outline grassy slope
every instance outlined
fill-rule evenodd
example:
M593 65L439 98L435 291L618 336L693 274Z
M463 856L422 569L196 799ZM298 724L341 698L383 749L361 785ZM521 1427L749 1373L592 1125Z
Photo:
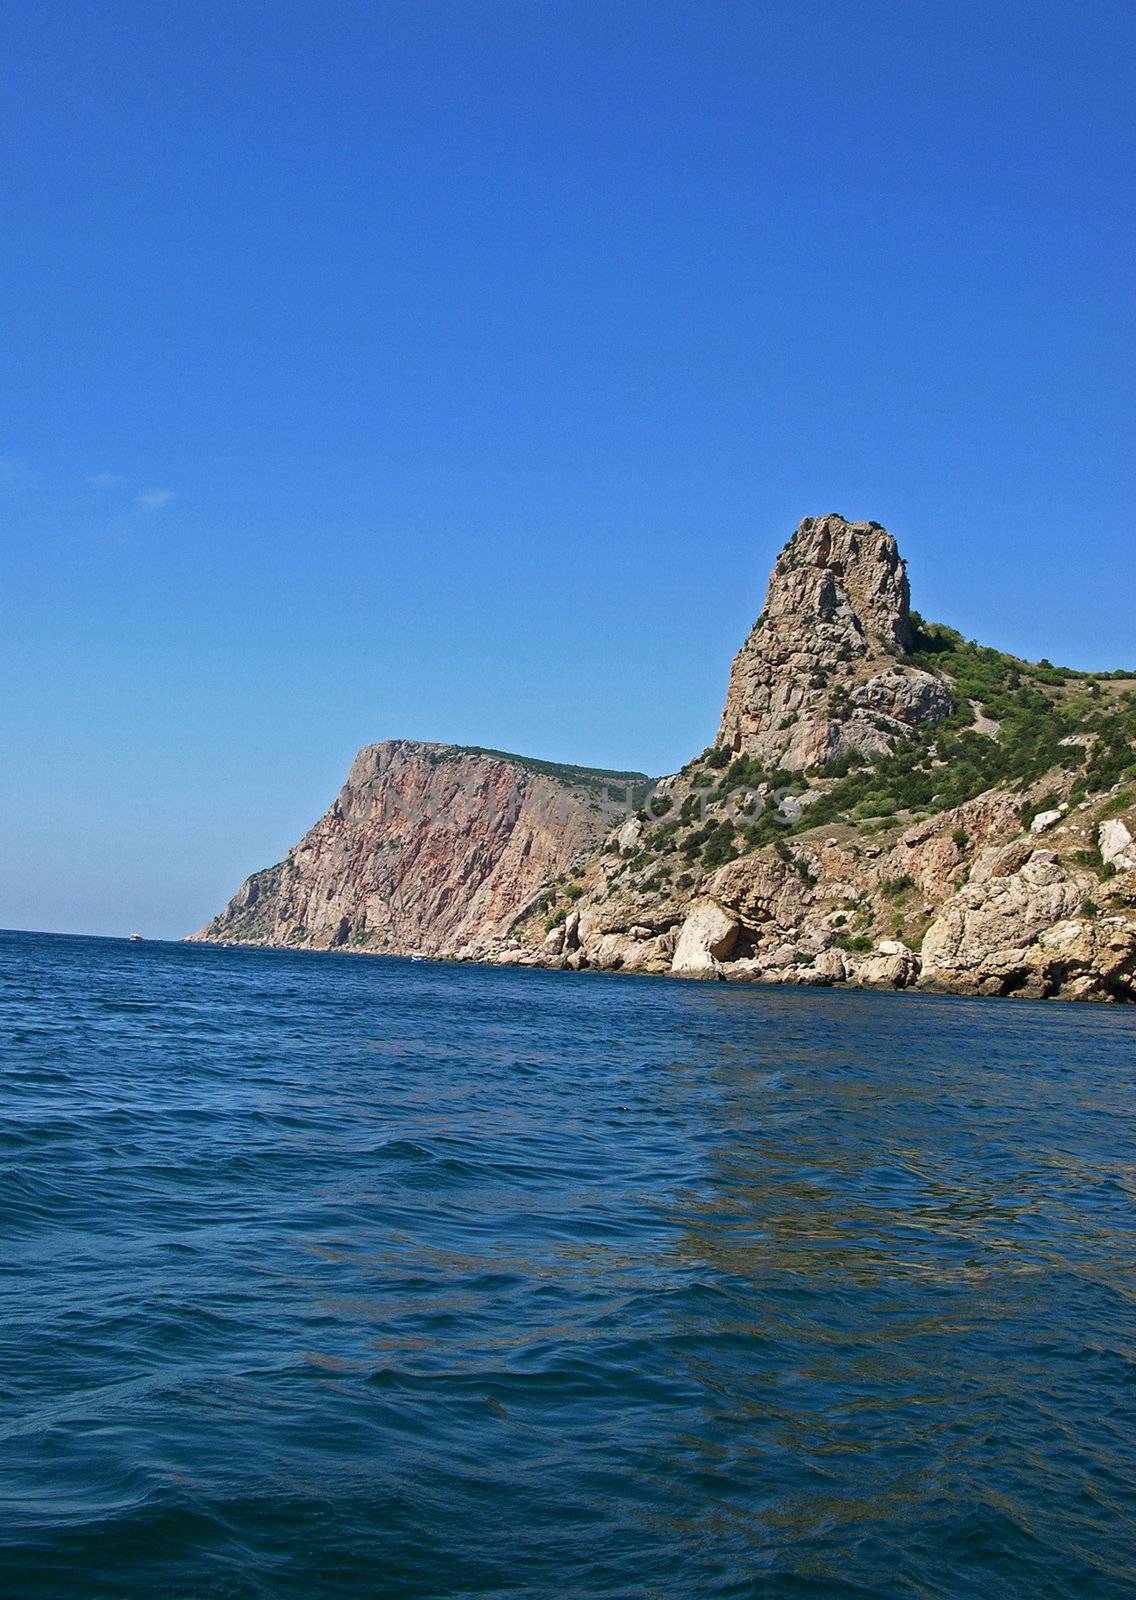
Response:
M896 746L893 754L844 773L818 773L813 779L836 779L800 820L803 828L838 818L851 821L908 811L941 812L994 787L1022 788L1054 769L1062 769L1073 778L1073 799L1095 794L1130 776L1136 777L1136 686L1117 675L1096 676L1024 661L966 641L948 628L919 625L911 663L948 679L955 699L955 712L943 725L924 727ZM1001 725L995 738L975 730L973 704ZM1089 745L1062 743L1076 736L1088 736Z

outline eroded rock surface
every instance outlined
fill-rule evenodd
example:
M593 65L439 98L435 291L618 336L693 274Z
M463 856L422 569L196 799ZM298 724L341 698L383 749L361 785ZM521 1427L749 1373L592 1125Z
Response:
M282 863L250 877L219 916L196 934L195 939L452 956L487 953L539 897L543 886L588 856L606 834L611 818L595 788L573 786L505 758L399 739L361 749L337 799Z
M717 742L789 772L823 764L850 750L870 754L887 750L904 731L919 722L939 720L953 708L949 689L941 680L902 661L912 642L908 580L894 537L879 525L831 516L805 520L781 552L769 584L764 611L734 661Z
M811 986L923 987L971 994L1136 999L1136 715L1102 724L1099 708L1136 705L1129 684L1093 681L967 646L970 675L950 672L950 630L915 633L904 566L892 535L877 524L831 516L804 520L782 551L768 586L765 610L734 661L716 744L658 784L641 810L640 774L598 774L475 750L394 740L361 750L339 798L282 863L254 875L197 938L397 954L417 953L522 965ZM872 791L900 740L900 761L922 763L917 809ZM995 760L1024 710L1045 729L1025 767ZM865 777L846 806L822 805L848 770ZM1076 719L1045 720L1057 696L1079 693ZM1075 775L1102 748L1106 759L1092 786ZM970 788L951 787L952 761L961 762ZM984 658L998 658L1003 678L982 677ZM1002 776L977 793L988 769ZM1013 679L1029 680L1015 701Z
M676 976L697 977L718 977L721 972L721 961L732 953L738 941L740 926L739 921L715 901L707 899L693 904L684 921L676 944L671 970Z

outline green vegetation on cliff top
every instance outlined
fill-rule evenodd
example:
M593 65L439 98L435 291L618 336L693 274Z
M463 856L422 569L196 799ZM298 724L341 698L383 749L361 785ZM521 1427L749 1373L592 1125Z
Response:
M1136 776L1136 674L1124 671L1094 674L1025 661L966 640L950 627L927 624L913 612L914 647L906 661L945 679L951 687L954 711L942 722L920 726L886 753L872 758L850 753L805 774L766 771L751 756L732 756L726 747L711 748L683 770L692 788L677 815L660 824L650 805L640 815L649 826L638 866L674 852L708 871L734 857L823 825L846 824L870 830L901 814L945 812L994 788L1024 789L1049 772L1062 773L1072 801L1094 796ZM738 790L766 785L778 793L752 802L747 815L739 815ZM808 801L791 822L781 806L790 790ZM730 794L734 794L734 821L722 815ZM829 713L840 720L839 688Z
M594 790L604 790L616 785L621 788L646 789L652 780L643 772L608 770L542 760L486 747L466 746L454 746L455 750L461 753L500 759L568 785L583 787Z
M798 831L832 821L887 817L901 811L946 811L994 787L1023 788L1053 769L1062 769L1073 776L1073 799L1100 792L1136 772L1136 693L1101 686L1131 676L1126 673L1094 675L1054 667L1044 660L1036 665L967 641L951 629L925 624L915 615L915 647L909 658L912 664L945 677L951 682L955 710L943 723L921 725L886 754L856 765L846 757L809 777L837 779L801 815ZM985 733L975 726L975 707L999 726Z

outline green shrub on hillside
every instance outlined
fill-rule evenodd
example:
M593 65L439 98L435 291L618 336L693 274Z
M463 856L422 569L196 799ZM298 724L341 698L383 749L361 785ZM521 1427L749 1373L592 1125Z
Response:
M732 790L743 787L755 788L768 781L767 776L761 764L756 758L746 755L738 755L730 764L722 781L723 789Z
M836 783L800 818L798 830L841 818L883 817L914 810L937 812L952 808L995 786L1022 787L1056 768L1078 773L1073 798L1100 792L1136 772L1136 697L1106 708L1079 697L1052 697L1038 686L1047 674L1059 675L1059 669L1037 667L965 642L949 630L920 631L912 662L934 672L947 667L957 683L956 712L942 724L920 727L888 753L838 777ZM976 732L971 725L973 698L1001 723L997 739ZM1072 732L1097 735L1087 754L1083 746L1062 744Z
M704 867L713 869L736 857L740 852L736 843L737 830L734 824L728 820L724 820L714 825L703 847L702 860Z
M1077 799L1099 792L1136 775L1136 699L1129 699L1114 710L1096 711L1088 722L1098 737L1084 759L1084 769L1074 788L1072 798Z

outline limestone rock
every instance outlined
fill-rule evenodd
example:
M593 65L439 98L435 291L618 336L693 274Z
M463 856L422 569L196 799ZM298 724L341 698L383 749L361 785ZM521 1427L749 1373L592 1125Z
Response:
M1012 989L1030 969L1028 949L1041 934L1073 913L1083 901L1082 890L1069 877L1051 852L1018 846L991 853L981 877L977 874L945 904L923 939L921 953L923 980L932 984L994 992ZM1028 848L1025 860L1021 859L1022 848Z
M1047 831L1059 821L1064 813L1059 809L1050 809L1039 812L1035 815L1030 825L1030 832L1035 835Z
M630 941L618 933L610 933L601 936L597 943L589 948L589 964L600 970L616 970L622 967L629 952Z
M818 954L813 963L814 969L830 983L843 983L847 976L847 966L843 952L833 946Z
M1099 830L1099 846L1102 859L1106 865L1112 866L1118 871L1136 869L1136 841L1125 822L1119 818L1112 818L1101 823Z
M617 843L621 851L632 851L638 848L642 838L643 830L643 823L636 817L632 816L625 821L617 835Z
M729 862L707 881L706 890L721 905L733 912L747 928L756 928L771 922L787 930L798 923L806 901L806 891L801 878L790 864L768 851Z
M954 705L948 686L939 679L902 661L912 642L906 572L893 537L875 523L852 523L832 515L805 519L781 553L769 585L764 612L734 662L717 742L791 771L822 764L850 750L871 754L888 750L895 739L916 723L941 720Z
M751 957L744 957L729 962L721 968L721 974L728 982L753 982L758 980L762 974L761 962Z
M1057 994L1071 998L1107 998L1131 1000L1136 997L1136 918L1115 917L1104 919L1069 919L1055 923L1041 934L1026 957L1041 997Z
M829 987L834 980L815 965L806 965L796 964L792 971L785 974L785 981L803 987Z
M739 922L715 902L707 899L695 903L689 912L680 931L671 967L672 974L679 976L715 978L721 974L720 962L730 955L737 943L740 930Z

